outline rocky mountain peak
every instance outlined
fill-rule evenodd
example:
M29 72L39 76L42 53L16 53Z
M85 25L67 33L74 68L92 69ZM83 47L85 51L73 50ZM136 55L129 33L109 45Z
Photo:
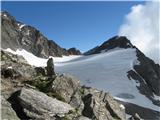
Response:
M1 14L1 18L6 19L14 20L16 19L12 16L6 11L2 11Z
M78 49L74 48L71 48L67 50L70 55L81 55L81 53Z
M132 48L133 46L129 40L124 36L116 36L114 37L113 37L108 40L101 45L101 47L105 49L105 48L110 49L112 49L116 47L125 48Z
M20 49L24 49L30 52L39 57L47 58L50 56L55 56L60 57L64 55L77 54L77 50L73 52L69 51L68 51L57 44L52 40L48 40L40 31L33 27L22 23L18 21L7 12L5 11L3 12L1 12L2 23L1 27L2 33L2 42L1 47L4 49L11 48L9 49L15 50ZM80 54L79 52L78 54Z
M129 48L133 48L134 47L128 39L124 36L115 36L111 38L106 41L99 46L96 47L92 49L85 53L84 54L86 55L95 54L108 51L109 50L116 48L126 48L124 49Z

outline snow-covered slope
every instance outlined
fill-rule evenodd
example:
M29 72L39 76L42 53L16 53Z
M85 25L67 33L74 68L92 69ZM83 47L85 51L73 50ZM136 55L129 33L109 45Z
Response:
M159 111L159 107L153 104L152 103L149 99L140 93L136 86L139 86L139 83L134 80L130 80L127 76L129 70L133 70L133 65L138 64L140 63L137 59L136 53L136 49L130 48L125 49L121 48L116 48L114 49L113 49L103 53L86 56L73 56L58 58L53 57L55 64L55 68L56 72L61 73L67 73L75 76L80 80L82 85L90 86L93 87L106 91L110 92L115 98L116 99L136 104L143 107L149 108L154 110ZM9 49L6 50L9 51L15 54L17 54L21 55L27 60L29 64L37 66L46 66L46 63L47 59L45 59L39 58L28 52L24 50L17 50L16 52L12 51Z
M31 65L38 67L42 66L40 67L45 67L48 59L42 58L36 56L31 53L30 53L27 51L23 49L19 50L21 49L16 49L18 50L14 51L9 48L4 50L5 51L7 51L13 54L15 54L23 56L27 62ZM54 60L55 65L58 63L64 62L77 58L81 56L79 55L69 55L71 56L56 57L49 56L52 57Z
M136 55L136 51L137 50L128 48L128 49L111 50L111 51L104 53L87 56L81 57L68 62L62 63L60 65L56 66L56 71L62 73L67 73L71 74L75 76L82 81L81 82L81 83L87 86L91 86L100 89L110 92L116 99L132 103L148 108L153 109L158 111L159 109L157 106L153 105L151 101L146 97L143 95L139 93L139 91L136 86L139 86L139 83L137 83L133 80L129 80L127 76L127 72L132 69L133 69L133 65L138 64L140 63L137 59Z

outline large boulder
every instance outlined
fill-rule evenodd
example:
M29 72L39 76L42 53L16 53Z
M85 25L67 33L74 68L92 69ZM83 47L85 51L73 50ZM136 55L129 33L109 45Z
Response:
M73 94L74 94L76 93L80 86L80 82L72 76L68 75L66 75L62 74L62 75L57 76L53 82L52 85L52 92L54 92L58 94L64 98L66 102L69 102L70 101Z
M60 101L54 98L52 98L41 92L37 91L33 89L29 89L23 88L22 89L20 92L19 99L20 103L23 108L23 109L27 116L33 119L53 119L57 116L62 117L70 111L74 109L68 104Z

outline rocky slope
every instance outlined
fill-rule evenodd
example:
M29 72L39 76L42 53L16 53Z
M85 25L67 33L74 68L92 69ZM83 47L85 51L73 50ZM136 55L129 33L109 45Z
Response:
M20 22L16 21L16 19L7 12L1 12L1 47L4 49L11 48L12 50L23 49L24 49L30 52L39 57L47 58L49 56L57 56L68 55L72 54L72 55L76 54L80 54L80 51L76 50L72 48L72 49L67 50L61 47L52 40L48 40L40 31L33 27L28 25L26 25Z
M52 72L54 74L48 76L48 72L50 72L50 65L53 67L51 59L47 67L44 68L40 67L34 67L27 64L23 57L11 54L7 52L1 51L1 58L2 62L1 75L2 79L1 80L2 90L1 88L2 106L2 119L14 120L12 119L19 120L37 119L58 120L118 120L124 120L126 119L124 106L120 104L113 99L110 94L90 87L81 86L79 81L73 77L69 75L64 75L66 74L59 75Z

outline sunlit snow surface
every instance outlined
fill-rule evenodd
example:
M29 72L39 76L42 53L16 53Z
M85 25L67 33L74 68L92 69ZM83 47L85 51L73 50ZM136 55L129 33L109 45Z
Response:
M27 51L23 49L22 50L16 49L18 50L14 51L9 48L4 51L6 51L11 52L9 53L20 55L24 57L27 62L31 65L37 66L38 67L42 66L45 67L48 59L40 58L36 56L31 53L30 53ZM71 56L56 57L52 57L54 60L55 65L58 63L69 61L69 60L80 57L80 56L71 55Z
M63 56L62 58L54 57L53 57L55 64L55 68L56 72L61 73L67 73L75 76L80 80L82 85L90 86L102 90L109 92L114 96L114 98L119 100L128 102L136 104L140 106L152 109L159 111L159 107L152 104L152 102L147 98L144 95L140 94L136 86L140 85L134 81L136 80L129 80L127 76L127 72L132 69L133 69L133 65L138 64L140 64L136 56L136 50L134 49L128 48L130 49L117 49L102 53L86 56ZM9 49L6 50L9 51L13 53L13 54L17 54L21 55L27 60L29 64L37 66L46 66L47 59L39 58L28 52L24 50L18 50L15 52Z

